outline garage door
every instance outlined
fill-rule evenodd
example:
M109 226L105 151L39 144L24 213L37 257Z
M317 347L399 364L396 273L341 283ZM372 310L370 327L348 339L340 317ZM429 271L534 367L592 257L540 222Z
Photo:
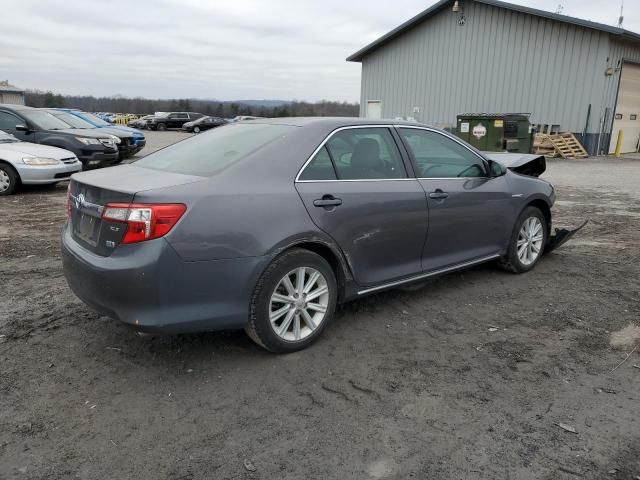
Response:
M632 64L624 63L621 72L621 77L618 97L609 152L614 154L619 130L623 131L622 153L638 152L638 144L640 140L640 66Z

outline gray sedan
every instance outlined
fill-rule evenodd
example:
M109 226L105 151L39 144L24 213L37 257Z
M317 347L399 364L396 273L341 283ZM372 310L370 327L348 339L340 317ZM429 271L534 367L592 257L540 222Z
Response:
M347 118L337 119L260 119L227 125L156 152L135 163L72 176L69 193L69 219L61 233L65 276L74 293L93 308L140 331L173 333L242 328L260 345L274 352L298 351L314 342L333 318L336 305L366 295L493 260L510 272L521 273L532 269L544 253L567 239L572 232L562 231L557 238L550 238L554 186L537 177L545 170L544 157L533 155L484 155L446 132L420 124Z

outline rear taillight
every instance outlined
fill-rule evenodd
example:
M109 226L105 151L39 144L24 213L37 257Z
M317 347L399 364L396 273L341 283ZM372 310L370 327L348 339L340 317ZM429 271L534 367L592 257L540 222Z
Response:
M104 206L102 218L108 220L126 224L127 226L124 236L121 243L126 244L135 243L161 237L168 233L178 221L186 210L186 206L182 204L127 204L111 203Z

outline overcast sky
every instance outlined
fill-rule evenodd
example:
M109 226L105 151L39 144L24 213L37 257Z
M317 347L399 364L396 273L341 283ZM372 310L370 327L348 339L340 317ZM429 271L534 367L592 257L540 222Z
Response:
M117 0L108 2L93 0L3 0L0 9L0 78L24 88L34 88L68 94L140 96L150 98L282 99L318 100L323 99L355 101L359 98L360 64L344 62L346 57L432 4L434 0L159 0ZM512 0L517 3L551 11L563 4L565 14L614 25L619 14L620 0ZM626 0L624 28L640 33L640 8L638 0Z

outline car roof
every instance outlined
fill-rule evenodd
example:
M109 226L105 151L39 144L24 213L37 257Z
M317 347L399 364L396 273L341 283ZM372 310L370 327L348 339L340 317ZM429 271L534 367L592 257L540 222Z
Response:
M35 110L35 108L26 106L25 105L5 104L0 104L0 108L5 108L11 110L19 111L22 110Z
M417 126L430 126L428 125L409 121L389 119L371 119L356 117L284 117L280 118L262 118L248 121L254 123L299 126L297 127L313 126L331 128L339 128L348 126L371 125L394 125Z

